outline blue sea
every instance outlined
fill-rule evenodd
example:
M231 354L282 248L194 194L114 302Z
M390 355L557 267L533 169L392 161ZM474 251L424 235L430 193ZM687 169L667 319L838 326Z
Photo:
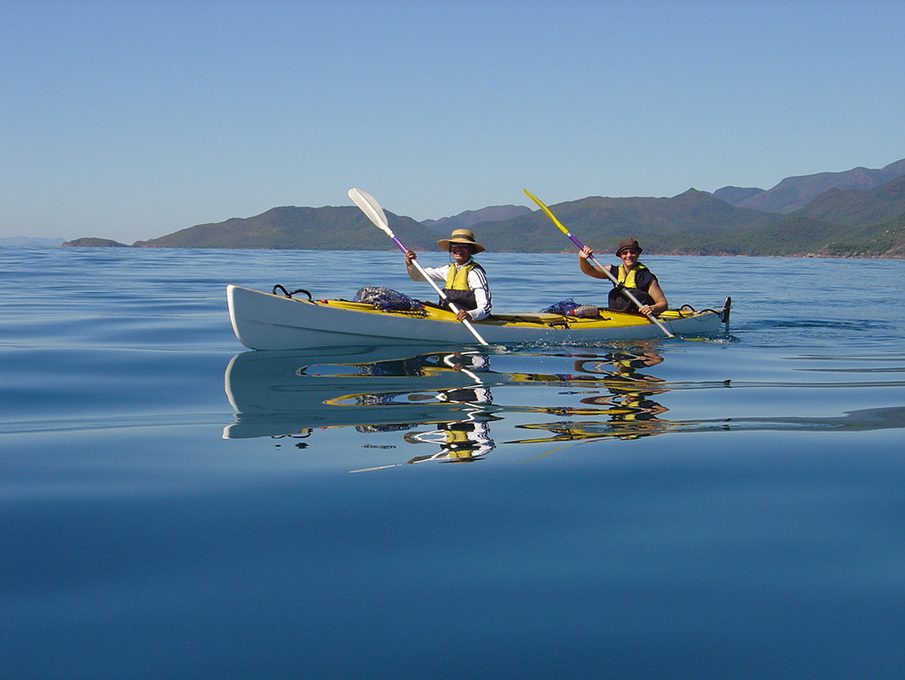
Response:
M275 353L246 351L232 336L224 286L305 288L317 298L352 298L361 285L384 285L429 300L431 291L407 279L399 252L7 248L0 250L0 671L3 678L901 678L905 664L901 634L905 613L905 317L894 303L905 276L905 261L646 256L672 304L715 309L730 294L734 306L728 331L720 336L603 345L433 348L364 346ZM575 255L483 254L497 311L535 311L565 298L603 305L606 287L579 273ZM442 264L443 254L422 253L422 264Z

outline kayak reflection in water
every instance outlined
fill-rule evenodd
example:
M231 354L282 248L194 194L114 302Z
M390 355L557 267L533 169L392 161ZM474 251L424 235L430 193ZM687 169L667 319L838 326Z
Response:
M490 435L489 422L494 417L489 414L487 407L492 404L492 393L476 373L489 370L489 357L475 352L456 352L443 357L444 364L467 375L474 381L473 385L438 391L436 398L442 402L467 405L464 420L442 424L432 431L407 433L403 438L409 443L427 443L441 446L438 452L417 456L406 462L410 464L431 461L448 462L472 462L483 457L496 447Z

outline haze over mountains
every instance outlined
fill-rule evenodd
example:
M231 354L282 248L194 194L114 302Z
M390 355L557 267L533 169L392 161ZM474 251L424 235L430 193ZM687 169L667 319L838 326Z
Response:
M61 237L47 237L11 236L6 237L0 237L0 247L16 247L39 248L53 248L58 247L66 240Z
M690 189L672 198L623 198L589 197L550 206L556 216L585 242L599 250L607 250L624 235L633 234L644 244L646 253L661 254L810 255L821 256L905 257L905 158L879 169L862 168L786 178L769 190L728 186L711 193ZM251 218L234 218L218 223L196 225L158 238L135 242L136 247L259 248L387 250L395 247L355 206L334 207L276 207ZM572 248L544 214L521 206L505 205L464 212L456 216L421 222L386 211L392 228L404 243L416 250L435 249L438 235L456 227L472 227L488 250L518 252L559 252ZM78 239L63 246L123 245L96 239Z

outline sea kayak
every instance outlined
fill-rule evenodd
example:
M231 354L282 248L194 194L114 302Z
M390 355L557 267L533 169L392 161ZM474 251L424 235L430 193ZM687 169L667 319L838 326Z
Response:
M231 324L237 339L247 348L259 350L294 350L334 346L377 345L424 345L467 346L475 344L475 337L449 311L429 305L422 311L382 311L370 303L341 300L314 300L264 292L229 284L226 289ZM581 344L663 337L661 329L641 314L615 312L601 308L595 318L580 318L556 314L534 313L495 314L473 324L487 342L494 344ZM730 302L728 297L722 309L695 310L688 306L663 312L657 318L675 336L700 337L720 334L728 322Z

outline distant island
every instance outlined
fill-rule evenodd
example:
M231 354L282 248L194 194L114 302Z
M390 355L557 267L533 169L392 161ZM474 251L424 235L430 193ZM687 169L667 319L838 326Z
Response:
M559 219L586 242L601 251L628 234L638 237L650 254L905 258L905 158L877 170L860 167L851 170L785 178L770 190L728 186L711 193L691 189L671 198L621 198L589 197L550 206ZM386 250L394 247L355 206L295 207L276 207L258 215L189 227L158 238L135 242L131 247L184 248ZM421 222L386 211L394 232L410 247L421 250L436 248L437 235L457 226L473 228L489 251L503 252L562 252L569 246L544 214L521 206L505 205L467 211L451 217ZM63 247L129 247L113 240L88 237L62 243Z
M131 247L126 244L121 243L114 240L94 237L84 237L75 240L67 241L61 244L61 247Z

